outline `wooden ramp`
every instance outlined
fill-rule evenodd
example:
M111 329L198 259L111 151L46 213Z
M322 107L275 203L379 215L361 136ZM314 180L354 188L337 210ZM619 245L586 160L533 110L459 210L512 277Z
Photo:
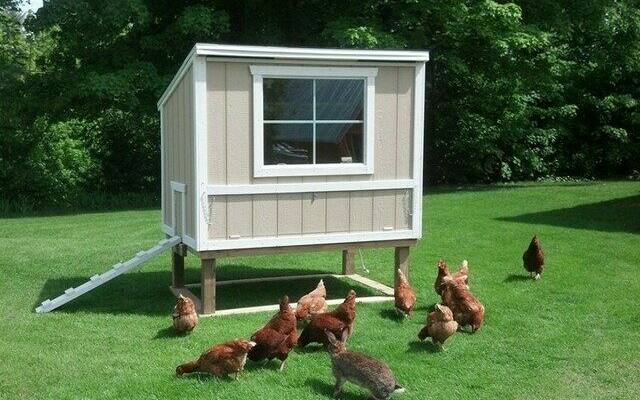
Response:
M111 269L106 272L92 276L89 281L75 288L69 288L61 295L52 300L48 299L35 309L37 313L45 313L53 310L86 293L124 273L137 267L157 255L181 242L180 236L174 236L160 241L155 246L145 251L141 251L128 261L115 264Z

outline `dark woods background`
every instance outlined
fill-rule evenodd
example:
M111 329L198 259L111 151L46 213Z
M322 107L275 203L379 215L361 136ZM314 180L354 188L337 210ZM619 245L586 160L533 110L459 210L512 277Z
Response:
M594 178L638 176L640 165L640 2L635 0L520 0L515 2L418 0L396 1L295 0L275 1L47 0L36 15L20 15L17 1L0 0L0 198L4 203L27 204L33 207L73 205L91 193L159 193L159 118L155 104L194 42L336 47L431 49L433 61L428 64L426 161L425 174L428 183L471 183L571 177Z

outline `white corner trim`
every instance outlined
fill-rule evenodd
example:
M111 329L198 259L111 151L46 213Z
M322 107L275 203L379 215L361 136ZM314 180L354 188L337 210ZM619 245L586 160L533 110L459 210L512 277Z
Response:
M413 148L414 150L413 177L416 183L416 187L412 194L413 204L412 227L417 238L422 238L422 198L424 146L424 126L425 86L425 62L416 64L415 68L414 85L414 137Z
M374 173L375 125L375 78L378 68L350 68L305 66L261 65L249 65L253 78L253 177L323 176L342 175L370 175ZM306 77L312 79L333 78L337 79L354 78L364 80L364 110L363 131L364 138L362 163L316 164L264 165L264 134L263 77L294 78ZM316 121L314 105L314 116L312 121L304 121L313 124L315 138L315 124L323 121ZM334 121L344 123L352 123L348 121Z
M192 63L197 53L197 45L195 45L190 51L166 89L165 90L160 98L157 103L157 108L160 109L164 104L168 98L182 79L184 75L188 70L189 67Z
M171 186L171 189L178 192L183 193L186 191L186 185L183 183L172 181L170 182Z
M242 57L288 59L313 60L339 60L372 61L413 62L425 62L429 60L429 51L403 50L369 50L318 48L302 48L286 47L264 46L252 46L198 43L195 47L198 55L224 57Z
M161 164L161 221L163 225L167 222L165 218L166 207L165 200L166 202L165 195L165 172L165 158L164 137L165 133L164 122L164 111L162 107L159 108L160 118L160 142Z
M251 65L250 70L252 75L260 75L264 77L280 77L284 76L292 78L299 77L310 77L319 78L326 77L355 78L376 77L378 73L378 68L338 67L296 66L260 65Z
M194 249L199 250L208 236L208 228L204 213L209 208L204 206L208 201L206 192L207 178L208 174L207 169L208 154L207 149L207 109L208 105L207 96L207 82L206 57L196 57L193 63L193 114L194 138L193 159L195 175L194 178L194 190L193 209L195 232L195 244Z
M411 179L401 179L399 180L364 180L360 181L326 182L275 183L259 184L261 183L236 185L208 185L207 192L210 195L235 195L268 194L303 193L318 192L365 191L387 190L400 189L414 189L417 183Z
M397 230L393 231L357 232L330 234L316 234L294 235L276 236L255 238L237 239L230 240L226 239L209 240L205 242L204 247L199 250L201 251L224 250L254 248L307 245L362 242L369 241L416 239L418 238L413 230Z

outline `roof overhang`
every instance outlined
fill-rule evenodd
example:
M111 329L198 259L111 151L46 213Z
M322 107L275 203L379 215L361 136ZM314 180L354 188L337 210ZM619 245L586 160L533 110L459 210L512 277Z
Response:
M197 56L243 58L255 58L293 60L312 60L368 62L392 62L423 63L429 61L429 51L403 50L376 50L317 48L258 46L213 44L197 43L192 49L169 85L157 103L158 109L162 106L182 76Z

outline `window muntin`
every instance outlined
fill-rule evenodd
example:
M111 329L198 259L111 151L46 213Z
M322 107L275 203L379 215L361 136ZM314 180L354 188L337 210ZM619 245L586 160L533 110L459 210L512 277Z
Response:
M362 163L364 140L362 127L364 111L364 79L339 79L263 78L264 140L264 165Z
M351 175L372 174L374 157L374 122L375 78L378 68L352 67L333 67L266 65L251 65L250 69L253 79L254 177L280 176ZM311 140L309 133L311 127Z

